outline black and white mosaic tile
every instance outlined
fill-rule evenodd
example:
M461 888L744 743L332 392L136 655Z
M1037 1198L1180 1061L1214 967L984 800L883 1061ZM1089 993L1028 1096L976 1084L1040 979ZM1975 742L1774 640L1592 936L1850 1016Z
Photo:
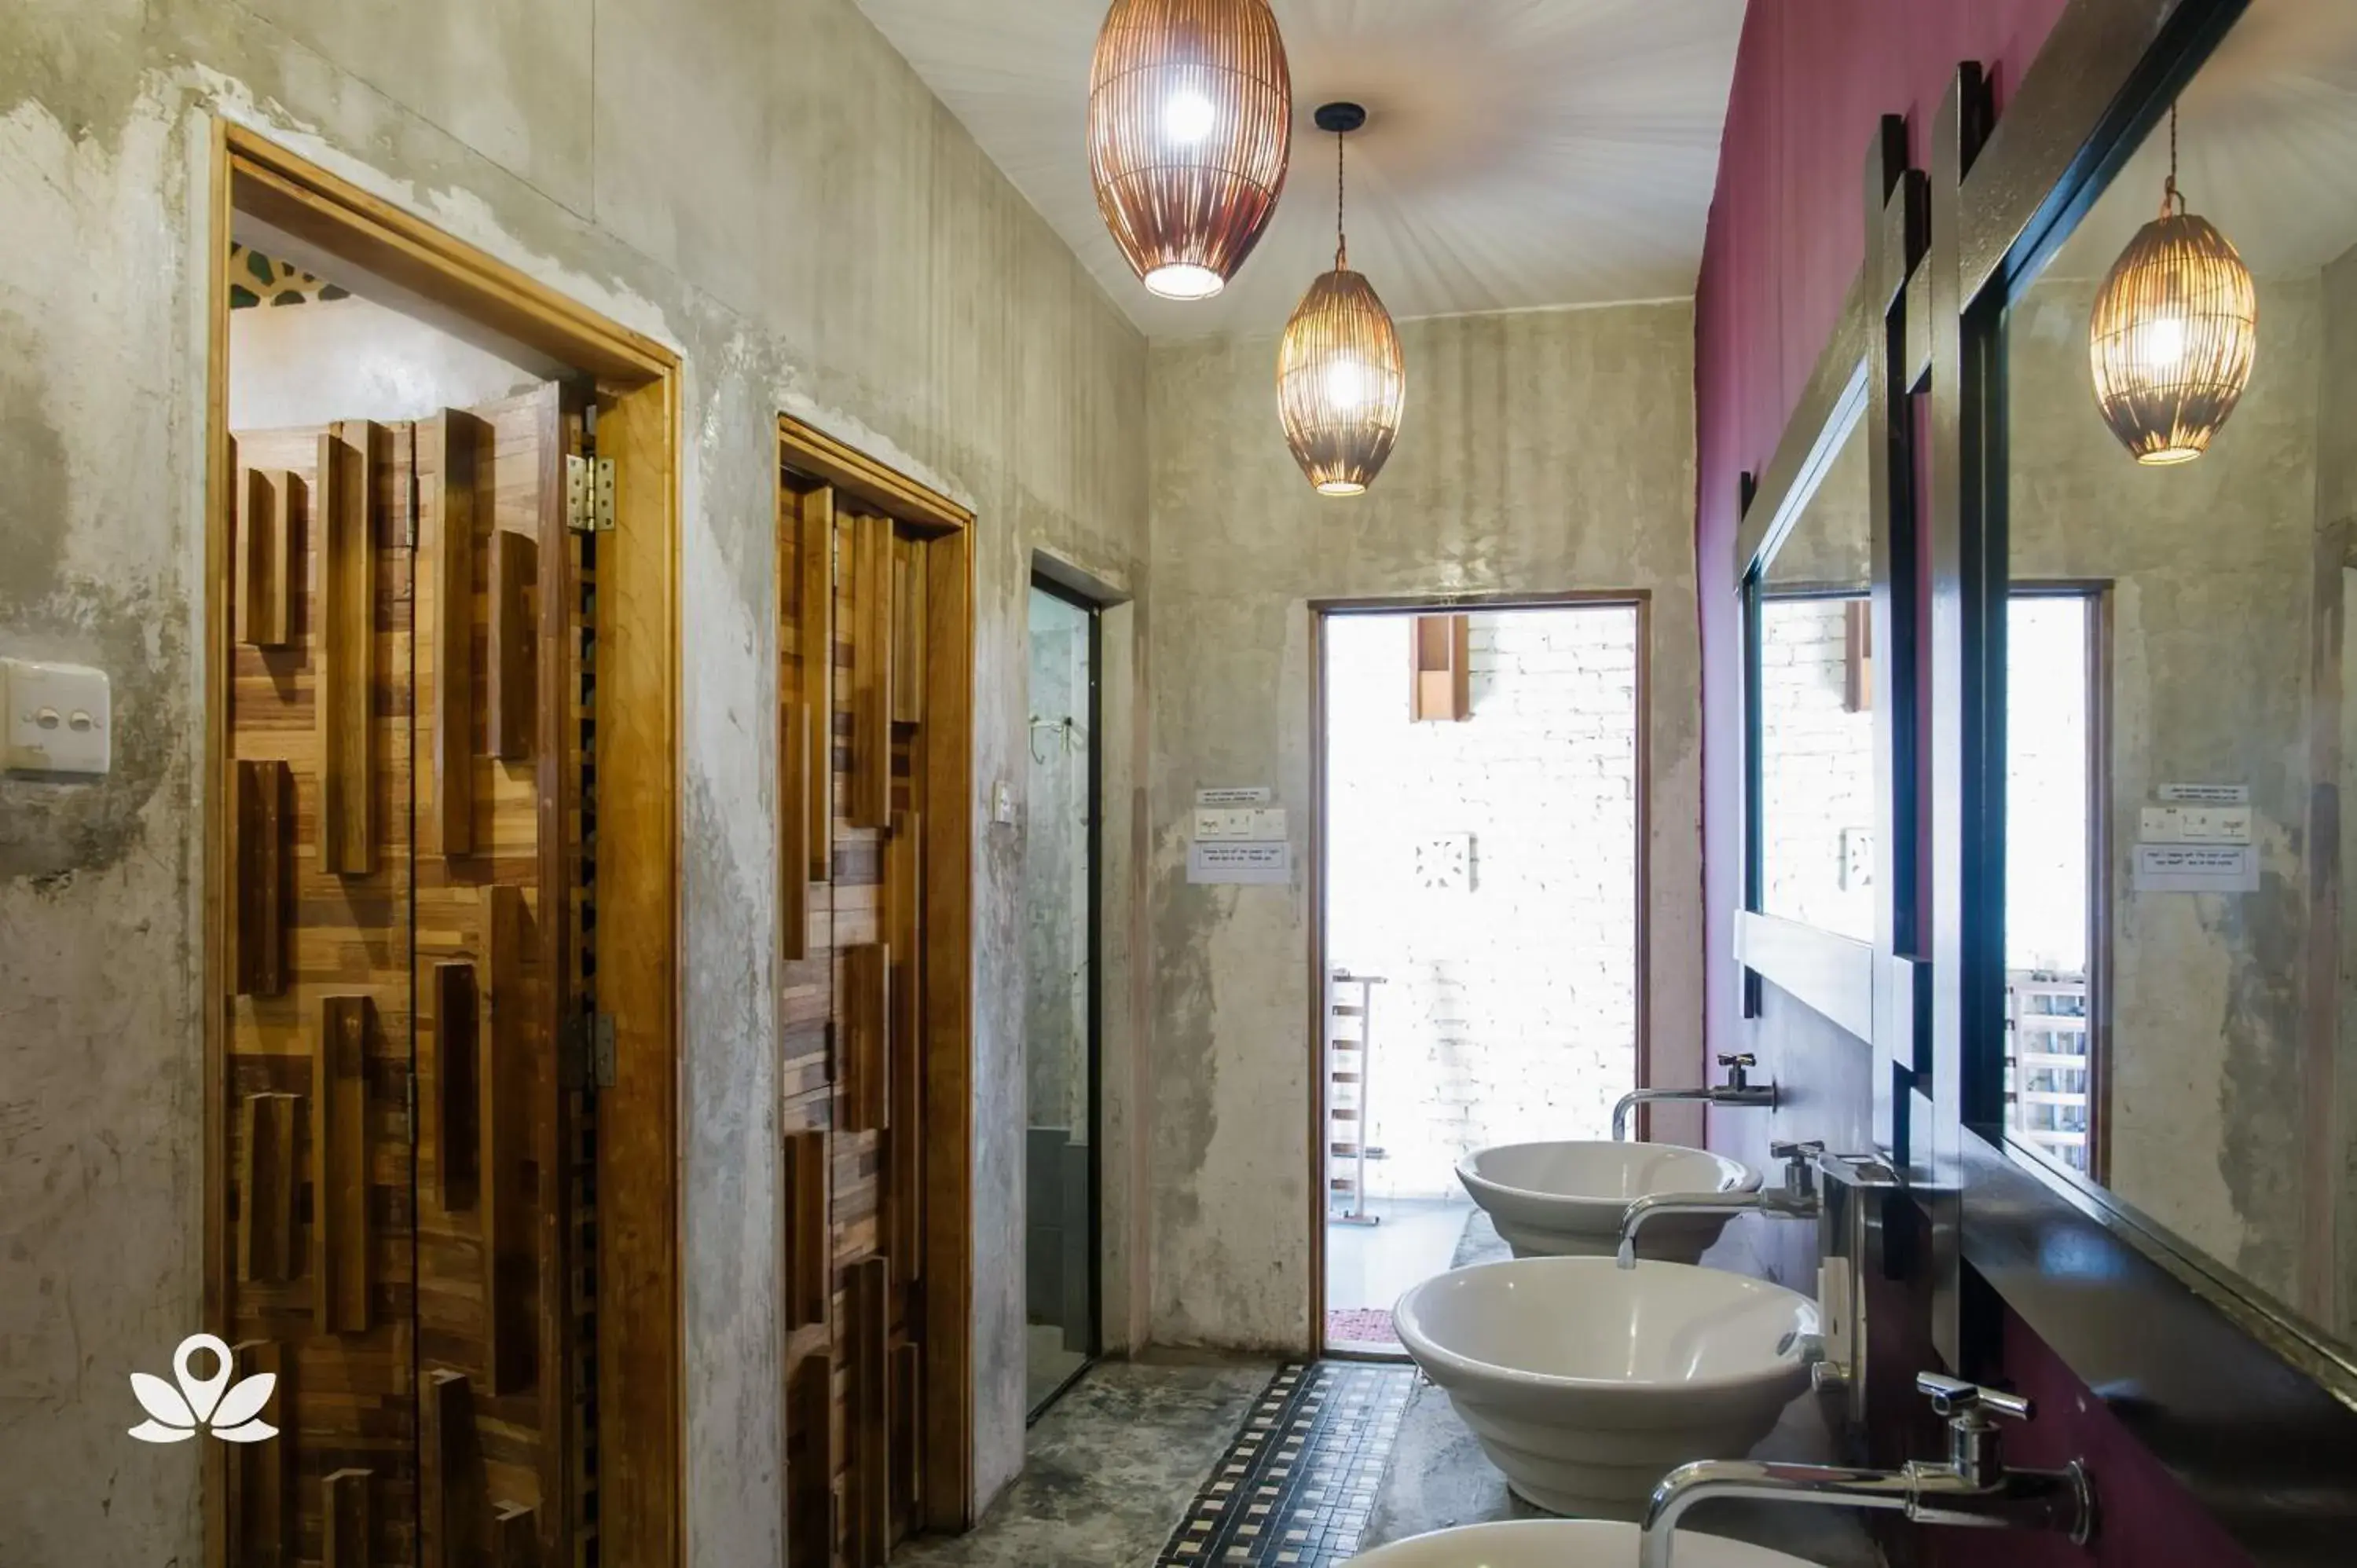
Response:
M1254 1403L1234 1442L1220 1460L1157 1562L1157 1568L1327 1568L1356 1555L1416 1376L1412 1367L1321 1360L1285 1365Z

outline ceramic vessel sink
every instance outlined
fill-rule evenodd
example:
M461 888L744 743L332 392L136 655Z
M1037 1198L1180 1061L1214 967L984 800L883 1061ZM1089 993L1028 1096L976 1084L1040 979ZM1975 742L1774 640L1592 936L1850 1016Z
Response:
M1760 1173L1711 1152L1669 1144L1599 1141L1533 1143L1496 1146L1470 1154L1457 1166L1460 1179L1517 1256L1613 1256L1624 1210L1638 1198L1664 1194L1751 1192L1760 1187ZM1732 1215L1663 1215L1648 1222L1638 1234L1640 1257L1669 1262L1694 1263L1717 1240Z
M1525 1520L1464 1526L1398 1541L1350 1559L1351 1568L1638 1568L1640 1541L1638 1526L1627 1522L1585 1520ZM1804 1560L1717 1537L1680 1530L1675 1533L1677 1568L1812 1568Z
M1644 1261L1624 1271L1611 1258L1525 1258L1452 1271L1410 1289L1394 1308L1394 1323L1408 1354L1439 1387L1516 1494L1550 1513L1633 1520L1666 1472L1692 1459L1743 1457L1774 1427L1784 1406L1803 1391L1820 1332L1819 1309L1807 1298L1761 1280L1687 1265Z

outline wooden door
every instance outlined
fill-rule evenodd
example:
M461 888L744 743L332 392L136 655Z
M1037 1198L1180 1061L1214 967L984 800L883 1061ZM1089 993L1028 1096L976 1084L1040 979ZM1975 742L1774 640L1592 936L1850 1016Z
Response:
M225 1561L237 1564L554 1564L574 1561L593 1461L573 1439L584 1368L573 1355L580 1262L569 1243L588 1102L558 1072L565 1018L584 1004L578 957L583 558L563 512L565 425L552 385L491 406L403 424L355 423L238 435L231 585L236 606L225 787L233 790L226 1165L210 1186L223 1206L222 1308L240 1362L282 1376L273 1412L282 1435L223 1457Z
M242 1373L276 1373L277 1390L265 1413L280 1435L216 1455L229 1562L259 1567L353 1561L365 1537L382 1563L414 1563L414 1149L407 1109L413 1044L410 669L414 614L409 538L414 427L354 422L239 436L235 468L234 632L223 787L231 801L225 1159L209 1186L227 1208L218 1232L230 1256L214 1260L228 1339Z
M790 483L782 489L779 529L782 930L780 1057L782 1095L785 1521L790 1560L873 1568L920 1522L924 1439L926 973L924 851L927 644L926 537L825 485Z

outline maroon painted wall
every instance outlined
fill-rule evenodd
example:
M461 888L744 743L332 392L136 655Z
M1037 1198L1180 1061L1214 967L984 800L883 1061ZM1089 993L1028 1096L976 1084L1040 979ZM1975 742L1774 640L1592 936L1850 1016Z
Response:
M1761 1164L1770 1135L1862 1146L1870 1112L1868 1048L1801 1006L1771 993L1757 1023L1740 1017L1730 934L1740 887L1739 650L1730 556L1738 520L1738 475L1767 467L1863 253L1865 159L1880 114L1907 115L1920 166L1929 124L1957 61L1974 59L1993 75L1999 113L2065 0L1752 0L1743 32L1696 296L1697 549L1705 680L1707 1045L1715 1053L1752 1049L1788 1097L1772 1115L1733 1111L1710 1115L1712 1145ZM2092 1549L2009 1533L1908 1529L1891 1541L1894 1559L1953 1568L2224 1568L2245 1563L2224 1533L2026 1325L2009 1316L2003 1328L2004 1380L2039 1401L2040 1417L2011 1446L2016 1462L2032 1465L2083 1456L2094 1470L2105 1525ZM1929 1362L1926 1306L1918 1288L1891 1286L1869 1306L1884 1357L1876 1393L1878 1458L1936 1453L1939 1432L1905 1390L1916 1364ZM1766 1272L1805 1282L1814 1270L1805 1227L1788 1226L1753 1243Z
M1707 1038L1714 1052L1738 1050L1731 917L1740 895L1738 630L1730 559L1738 515L1738 475L1766 468L1863 254L1865 170L1869 144L1882 113L1908 115L1920 166L1928 127L1956 62L1974 59L1992 72L2000 104L2046 35L2064 0L1753 0L1744 24L1696 297L1697 537L1705 671Z

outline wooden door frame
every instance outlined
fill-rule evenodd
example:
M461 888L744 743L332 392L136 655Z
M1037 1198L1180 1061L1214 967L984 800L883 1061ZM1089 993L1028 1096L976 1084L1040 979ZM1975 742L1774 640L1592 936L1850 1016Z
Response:
M597 771L602 796L597 882L601 930L669 937L600 944L597 1005L617 1021L616 1083L599 1098L598 1197L599 1532L608 1561L659 1567L685 1562L685 1426L679 1057L678 610L680 359L671 349L620 326L242 126L214 117L210 176L206 392L204 908L204 1320L222 1331L231 1259L220 1184L227 1151L226 1033L219 1003L226 983L229 811L216 778L228 744L229 575L228 263L234 212L244 212L474 322L597 378L600 452L618 460L617 526L599 552ZM226 1561L223 1474L218 1445L208 1445L205 1501L208 1561Z
M934 558L927 577L926 677L927 776L920 860L926 932L923 1010L928 1063L923 1108L923 1399L919 1459L923 1527L931 1530L962 1531L974 1523L974 1391L973 1345L974 1250L973 856L974 805L973 774L975 516L970 510L791 415L779 415L778 469L833 487L929 535L929 549L949 552Z
M1634 725L1634 957L1636 982L1634 1002L1635 1088L1651 1082L1651 901L1653 886L1651 864L1652 687L1652 592L1647 589L1415 595L1313 599L1308 603L1311 748L1308 884L1309 1112L1309 1336L1307 1349L1311 1358L1329 1357L1324 1337L1327 1315L1327 1145L1329 1109L1325 1087L1324 1036L1326 1019L1325 895L1327 746L1326 621L1334 616L1626 607L1635 613ZM1649 1107L1640 1106L1636 1136L1641 1141L1650 1134Z

